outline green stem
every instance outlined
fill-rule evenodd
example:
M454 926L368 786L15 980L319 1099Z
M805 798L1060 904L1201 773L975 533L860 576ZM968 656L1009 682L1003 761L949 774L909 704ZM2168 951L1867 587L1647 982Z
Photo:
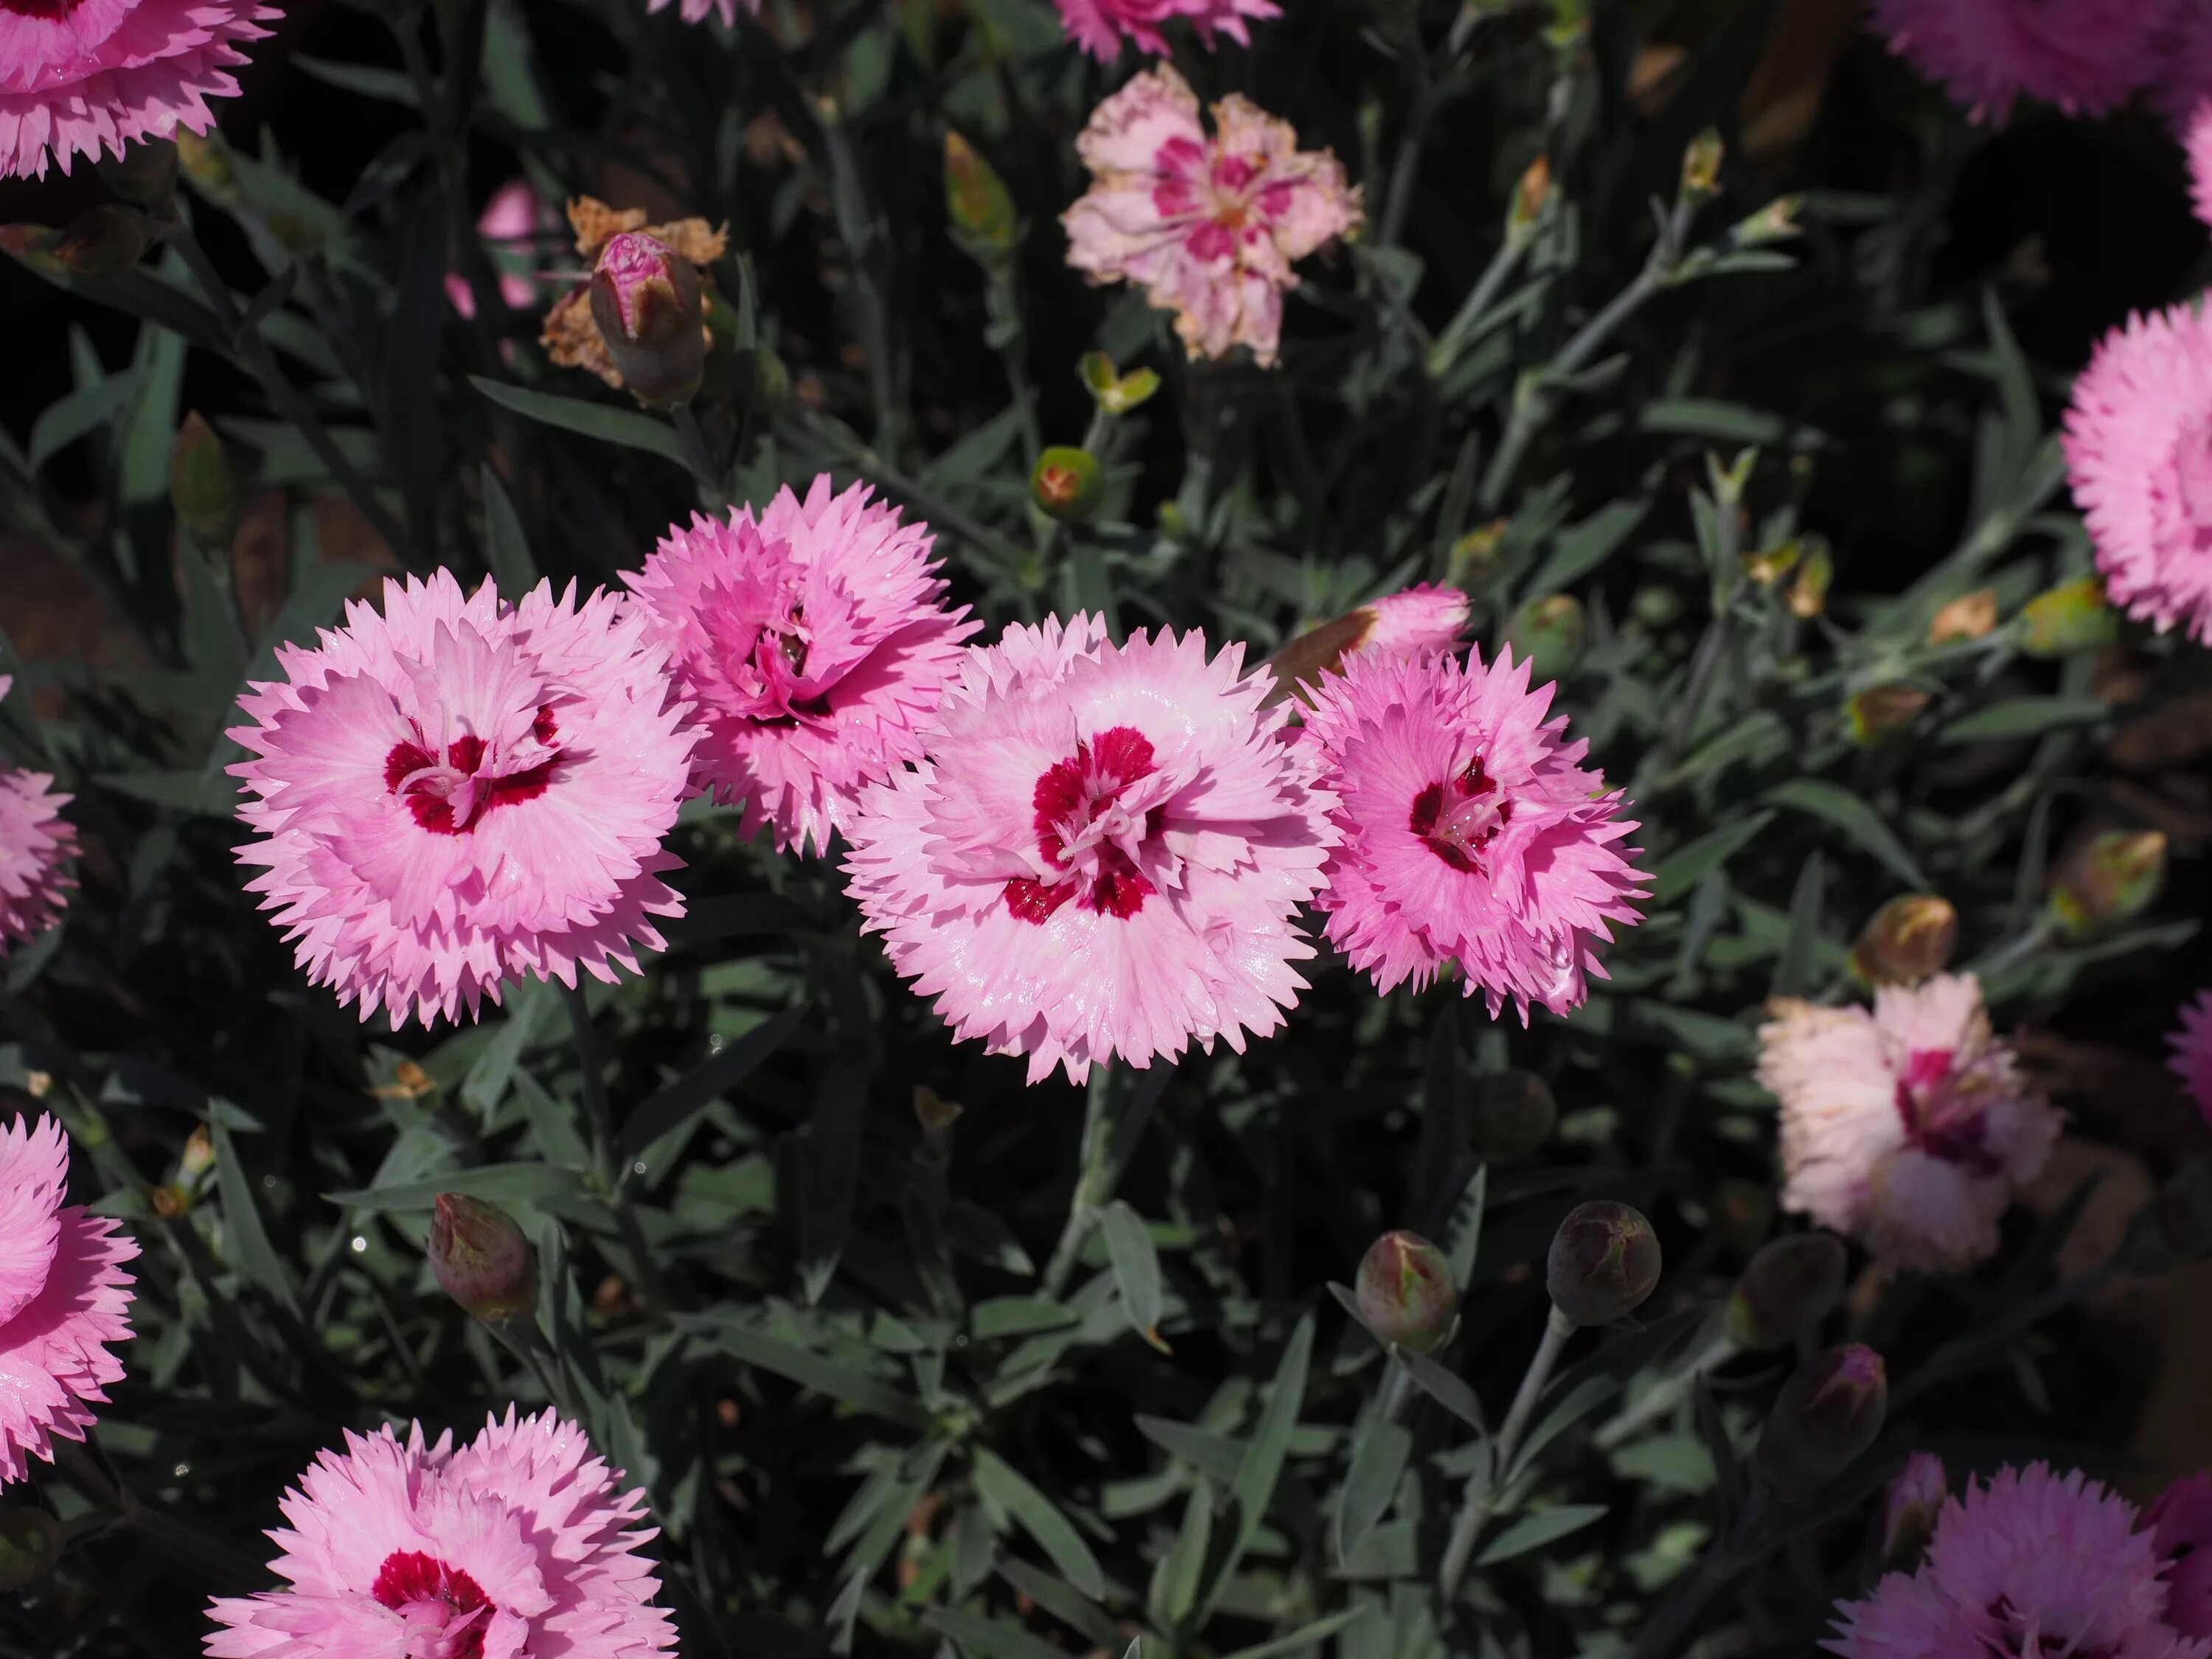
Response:
M578 1054L583 1097L588 1119L594 1170L604 1188L612 1190L615 1174L611 1163L613 1141L611 1107L602 1068L603 1062L583 986L580 983L562 989Z
M1042 1287L1046 1297L1056 1298L1063 1294L1099 1211L1109 1203L1139 1134L1164 1087L1168 1068L1130 1088L1126 1068L1109 1064L1094 1066L1088 1093L1083 1132L1081 1171L1071 1200L1068 1215L1044 1273Z
M1577 1328L1556 1305L1548 1314L1544 1336L1527 1370L1485 1465L1470 1475L1439 1571L1438 1589L1447 1606L1454 1599L1483 1528L1495 1510L1534 1411L1567 1341Z
M1534 240L1532 235L1508 234L1463 303L1431 347L1426 360L1430 376L1441 378L1458 358L1492 311L1498 294Z

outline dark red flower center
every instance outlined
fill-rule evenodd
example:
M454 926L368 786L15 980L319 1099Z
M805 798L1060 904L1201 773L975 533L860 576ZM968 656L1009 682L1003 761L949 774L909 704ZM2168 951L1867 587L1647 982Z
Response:
M66 18L76 0L0 0L0 11L24 17L56 21Z
M1487 775L1478 756L1458 775L1422 789L1414 799L1407 825L1444 863L1464 873L1481 872L1480 855L1510 822L1513 804Z
M2008 1595L1999 1595L1985 1609L1990 1619L2002 1628L1983 1638L1982 1651L1961 1659L2043 1659L2044 1656L2064 1655L2067 1659L2119 1659L2119 1647L2078 1645L2063 1638L2063 1633L2045 1625L2041 1620L2021 1613Z
M416 739L395 744L386 757L385 779L388 792L403 797L417 824L436 834L468 834L494 806L532 799L544 793L559 754L542 755L542 749L553 746L557 727L550 706L538 707L532 732L538 748L532 749L530 763L510 770L501 770L501 760L478 736L467 735L448 743L442 762L416 725Z
M463 1626L443 1647L438 1659L481 1659L484 1645L484 1630L492 1609L489 1596L469 1574L420 1552L395 1552L382 1563L370 1593L381 1606L401 1613L411 1623L445 1632Z
M1895 1101L1910 1146L1939 1160L1965 1165L1984 1176L1996 1173L2001 1166L1985 1146L1989 1118L1968 1077L1954 1070L1954 1050L1913 1050L1895 1089Z
M1157 770L1152 744L1134 728L1117 726L1078 744L1075 754L1046 769L1033 788L1033 824L1042 860L1060 876L1054 881L1018 877L1006 883L1005 897L1015 916L1040 926L1070 900L1098 914L1126 919L1137 914L1155 887L1137 868L1124 843L1133 837L1148 838L1158 833L1162 814L1157 807L1135 821L1120 804L1125 790Z

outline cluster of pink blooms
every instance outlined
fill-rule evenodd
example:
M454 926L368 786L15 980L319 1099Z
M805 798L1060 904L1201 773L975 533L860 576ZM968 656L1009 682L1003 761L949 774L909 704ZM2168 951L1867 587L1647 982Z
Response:
M52 776L22 769L0 769L0 955L4 955L9 945L42 934L58 918L71 882L63 866L76 848L75 830L59 813L72 797L52 792ZM11 677L0 675L0 697L5 696L12 683Z
M1872 1009L1823 1007L1797 1000L1778 1000L1761 1034L1759 1080L1779 1100L1784 1206L1838 1232L1859 1237L1876 1258L1896 1267L1952 1272L1990 1257L1998 1246L1998 1221L2017 1189L2040 1172L2060 1132L2061 1115L2025 1082L2009 1046L1994 1037L1975 976L1938 975L1917 987L1883 986Z
M2002 1655L2019 1658L2212 1659L2212 1481L2199 1474L2175 1483L2148 1513L2076 1471L2060 1474L2041 1462L2004 1470L1947 1498L1941 1465L1923 1454L1912 1460L1899 1486L1910 1506L1935 1507L1933 1535L1916 1571L1889 1572L1864 1599L1838 1605L1836 1633L1822 1644L1842 1659L1968 1659Z
M1168 57L1172 48L1162 28L1174 19L1190 21L1208 49L1212 49L1217 32L1248 46L1247 21L1279 17L1281 9L1274 0L1056 0L1066 33L1102 63L1117 59L1124 36L1142 52L1157 57Z
M2072 114L2099 115L2144 92L2170 114L2182 118L2212 87L2212 27L2197 0L1870 0L1873 25L1894 50L1981 119L2002 120L2017 98L2039 99Z

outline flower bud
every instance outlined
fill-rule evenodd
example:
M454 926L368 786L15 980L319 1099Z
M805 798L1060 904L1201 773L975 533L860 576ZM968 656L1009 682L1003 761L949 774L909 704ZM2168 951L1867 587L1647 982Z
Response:
M1462 534L1455 541L1449 553L1445 585L1472 595L1482 593L1499 575L1504 538L1510 521L1499 519Z
M161 208L173 195L179 167L178 145L172 140L148 139L127 145L119 156L101 155L96 162L96 171L112 191L126 201L145 208Z
M1833 573L1833 557L1826 539L1809 536L1804 539L1805 552L1795 580L1784 600L1790 614L1807 621L1822 614Z
M463 1194L436 1194L428 1253L433 1273L441 1288L463 1309L489 1323L500 1324L528 1320L535 1312L538 1292L538 1269L533 1251L518 1223L496 1206Z
M1086 518L1094 508L1103 486L1103 471L1096 458L1080 447L1061 446L1047 448L1042 454L1031 476L1031 496L1039 508L1054 519L1071 522Z
M1818 1490L1868 1449L1880 1431L1887 1406L1886 1368L1881 1356L1870 1348L1852 1345L1830 1349L1797 1369L1785 1383L1765 1424L1755 1455L1759 1472L1785 1497L1802 1497Z
M1079 374L1099 410L1109 416L1121 416L1141 405L1156 393L1161 383L1158 372L1146 368L1121 374L1110 357L1102 352L1085 353L1079 364Z
M2163 832L2106 830L2087 836L2063 860L2055 876L2050 902L2051 916L2065 934L2078 939L2112 923L2128 920L2145 910L2156 898L2163 883L2168 839Z
M1630 1206L1596 1200L1577 1206L1563 1221L1551 1245L1547 1262L1547 1284L1551 1300L1560 1312L1579 1326L1605 1325L1624 1317L1649 1297L1661 1273L1662 1253L1656 1234L1646 1218Z
M1933 647L1954 641L1978 640L1986 636L1995 629L1998 615L1996 596L1993 589L1984 589L1957 598L1941 607L1930 622L1927 642Z
M1734 1288L1725 1313L1728 1338L1740 1349L1756 1350L1782 1347L1813 1334L1843 1297L1847 1263L1845 1246L1833 1234L1814 1231L1771 1241L1754 1255Z
M228 549L236 527L240 508L240 493L236 476L220 437L196 410L181 422L173 453L169 482L171 502L178 522L199 545L210 549Z
M1761 587L1771 588L1798 565L1802 553L1802 544L1795 540L1788 540L1771 547L1741 555L1741 564L1747 578Z
M1507 642L1531 663L1531 684L1555 681L1570 674L1580 661L1587 639L1587 623L1583 606L1573 596L1559 592L1522 606L1507 631Z
M1553 188L1548 157L1540 154L1527 167L1517 182L1510 201L1506 234L1509 240L1522 242L1532 235Z
M1679 198L1684 205L1694 209L1713 199L1719 192L1719 175L1724 155L1724 144L1717 130L1709 127L1692 138L1684 153L1680 172Z
M2027 604L2016 621L2019 648L2027 655L2049 658L2060 657L2104 647L2118 637L2118 621L2097 577L2085 576L2050 589Z
M947 131L944 151L944 169L948 216L957 236L975 256L1003 256L1011 251L1016 240L1017 221L1013 203L1005 183L988 162L957 131Z
M1455 1323L1460 1293L1445 1256L1433 1243L1409 1231L1391 1231L1376 1239L1363 1257L1357 1276L1356 1297L1361 1318L1379 1341L1417 1352L1430 1352L1448 1339Z
M656 239L641 231L613 235L600 250L589 287L590 310L610 357L627 386L641 403L671 404L685 402L696 392L704 372L706 343L699 278L692 265Z
M1851 695L1845 705L1846 732L1853 743L1863 747L1876 746L1905 730L1931 702L1929 693L1905 684L1886 684L1865 688Z
M235 173L229 149L218 130L212 127L204 135L179 127L174 137L179 170L208 198L226 209L236 206L238 199Z
M26 1506L0 1510L0 1592L21 1593L52 1570L62 1553L63 1534L59 1520L43 1509Z
M1937 1516L1948 1496L1948 1477L1941 1459L1925 1451L1913 1453L1890 1486L1885 1501L1882 1562L1887 1571L1911 1571L1932 1535Z
M1850 951L1850 968L1860 981L1870 986L1889 984L1916 985L1943 969L1950 961L1957 942L1959 921L1955 909L1947 900L1935 895L1914 894L1889 901L1870 919Z
M1802 196L1790 195L1777 198L1733 226L1728 240L1735 247L1751 247L1793 238L1802 230L1796 220L1804 203Z
M1475 1150L1487 1160L1504 1163L1531 1155L1547 1139L1556 1122L1557 1110L1553 1095L1541 1078L1526 1071L1511 1070L1481 1076L1473 1081L1468 1119Z
M148 246L147 221L137 209L118 203L104 203L84 210L50 240L45 250L73 275L96 277L119 276L137 265Z

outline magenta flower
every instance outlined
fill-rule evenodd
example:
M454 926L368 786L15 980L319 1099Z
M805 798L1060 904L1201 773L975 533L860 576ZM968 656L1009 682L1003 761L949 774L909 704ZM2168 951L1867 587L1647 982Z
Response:
M1528 664L1504 653L1493 664L1368 652L1352 657L1316 685L1305 741L1321 748L1325 781L1340 797L1334 817L1342 837L1318 904L1328 913L1328 938L1385 994L1409 978L1418 989L1455 962L1468 996L1482 989L1493 1018L1510 999L1526 1022L1531 1003L1564 1013L1585 1000L1589 975L1605 976L1597 954L1614 924L1634 925L1643 879L1618 843L1637 826L1618 817L1621 797L1579 763L1588 745L1564 741L1565 717L1546 723L1553 688L1529 689Z
M504 303L511 309L532 308L539 295L532 276L539 234L556 225L526 179L518 177L495 191L477 222L477 229L499 274L498 290ZM465 278L457 271L447 274L444 289L455 311L466 319L476 314L474 295Z
M1219 357L1241 341L1265 367L1276 361L1284 291L1298 284L1292 264L1356 229L1363 221L1359 195L1331 152L1298 151L1295 130L1236 94L1214 106L1215 137L1206 135L1195 94L1173 68L1163 65L1138 76L1095 110L1077 145L1093 178L1091 190L1062 216L1070 238L1069 264L1095 282L1123 281L1145 286L1152 305L1177 313L1176 329L1192 356Z
M1138 1068L1220 1036L1241 1054L1246 1036L1272 1032L1305 983L1289 965L1314 954L1294 916L1320 885L1334 798L1316 785L1305 747L1279 741L1287 706L1262 708L1271 676L1242 677L1242 647L1231 644L1209 660L1201 635L1139 634L1115 647L1096 617L1007 628L995 646L974 649L924 741L927 759L862 793L845 867L866 930L883 933L891 962L963 1038L981 1038L993 1052L1028 1054L1030 1082L1061 1066L1073 1082L1115 1054Z
M2208 1121L2212 1123L2212 991L2205 991L2179 1010L2180 1027L2167 1038L2174 1051L2168 1063Z
M400 1441L388 1426L367 1437L348 1432L343 1453L324 1451L279 1505L289 1526L268 1534L281 1552L271 1565L286 1587L247 1597L213 1599L205 1648L211 1659L645 1659L673 1648L677 1635L666 1611L653 1604L659 1577L641 1548L656 1532L641 1526L646 1500L592 1454L582 1429L548 1412L519 1420L512 1408L456 1452L449 1432L427 1446L419 1422Z
M2212 1659L2212 1642L2194 1638L2167 1623L2168 1593L2152 1540L2134 1505L2076 1472L2060 1476L2039 1462L2019 1471L2008 1468L1943 1504L1926 1558L1916 1573L1889 1573L1863 1600L1838 1604L1836 1634L1821 1644L1844 1659L1972 1659L1997 1655L2038 1659Z
M692 761L693 787L744 804L744 833L770 825L779 851L796 844L826 852L831 831L848 823L860 787L922 754L921 735L964 657L961 643L980 628L965 608L950 609L927 526L907 523L859 483L836 495L823 473L802 502L787 486L757 519L741 507L720 523L696 514L689 527L672 526L641 569L624 578L646 616L647 637L667 650L677 684L706 731Z
M75 884L62 866L76 851L76 829L59 815L72 797L51 792L52 775L13 769L0 771L0 956L11 943L29 939L45 933L58 918L67 890ZM13 678L0 675L0 697L5 697Z
M50 160L67 173L76 155L121 155L126 143L173 137L179 128L204 133L214 122L206 98L236 94L238 86L228 70L247 61L238 43L264 38L280 10L254 0L86 0L79 4L20 3L0 7L0 177L43 177Z
M2189 0L1871 0L1872 26L1898 53L1968 109L1973 119L2002 121L2016 97L2027 96L2056 105L2068 113L2094 115L2110 110L2152 82L2164 65L2170 29Z
M1193 23L1208 49L1212 49L1216 31L1224 33L1242 46L1249 46L1246 19L1262 20L1280 16L1280 7L1272 0L1056 0L1066 33L1100 62L1111 63L1119 57L1124 35L1141 52L1158 57L1170 56L1171 48L1161 28L1173 18L1186 18Z
M2212 322L2195 306L2180 306L2148 317L2136 316L2106 337L2075 382L2063 440L2075 496L2085 512L2100 570L2112 601L2164 631L2181 623L2200 642L2212 643Z
M645 639L646 618L618 594L555 597L544 582L515 606L502 605L489 580L467 597L447 571L386 583L382 615L359 601L315 648L280 647L284 682L254 684L240 706L256 723L229 733L255 757L231 769L250 792L240 816L261 837L238 850L242 862L265 869L248 884L295 943L300 966L368 1018L383 1005L395 1024L469 1011L523 972L574 986L579 969L611 983L617 965L637 971L636 948L664 948L652 918L681 915L684 902L659 878L681 862L660 845L686 793L694 733L669 696L663 650Z
M2157 1554L2168 1562L2166 1622L2186 1637L2212 1638L2212 1477L2200 1472L2177 1480L2153 1504L2147 1516Z
M125 1374L108 1346L128 1340L133 1278L122 1266L138 1255L137 1243L118 1231L119 1224L64 1203L70 1155L66 1138L52 1118L42 1115L33 1124L20 1117L0 1129L0 1485L25 1479L30 1456L52 1462L53 1435L80 1441L95 1417L89 1407L105 1402L104 1389Z
M1781 1103L1780 1148L1785 1171L1784 1206L1836 1231L1859 1236L1877 1257L1895 1267L1930 1271L1957 1271L1996 1253L1999 1218L2016 1190L2039 1173L2060 1131L2063 1118L2023 1079L2010 1047L1993 1037L1976 976L1939 975L1917 986L1887 985L1876 990L1875 1007L1828 1008L1786 999L1770 1006L1774 1018L1762 1028L1759 1079Z

